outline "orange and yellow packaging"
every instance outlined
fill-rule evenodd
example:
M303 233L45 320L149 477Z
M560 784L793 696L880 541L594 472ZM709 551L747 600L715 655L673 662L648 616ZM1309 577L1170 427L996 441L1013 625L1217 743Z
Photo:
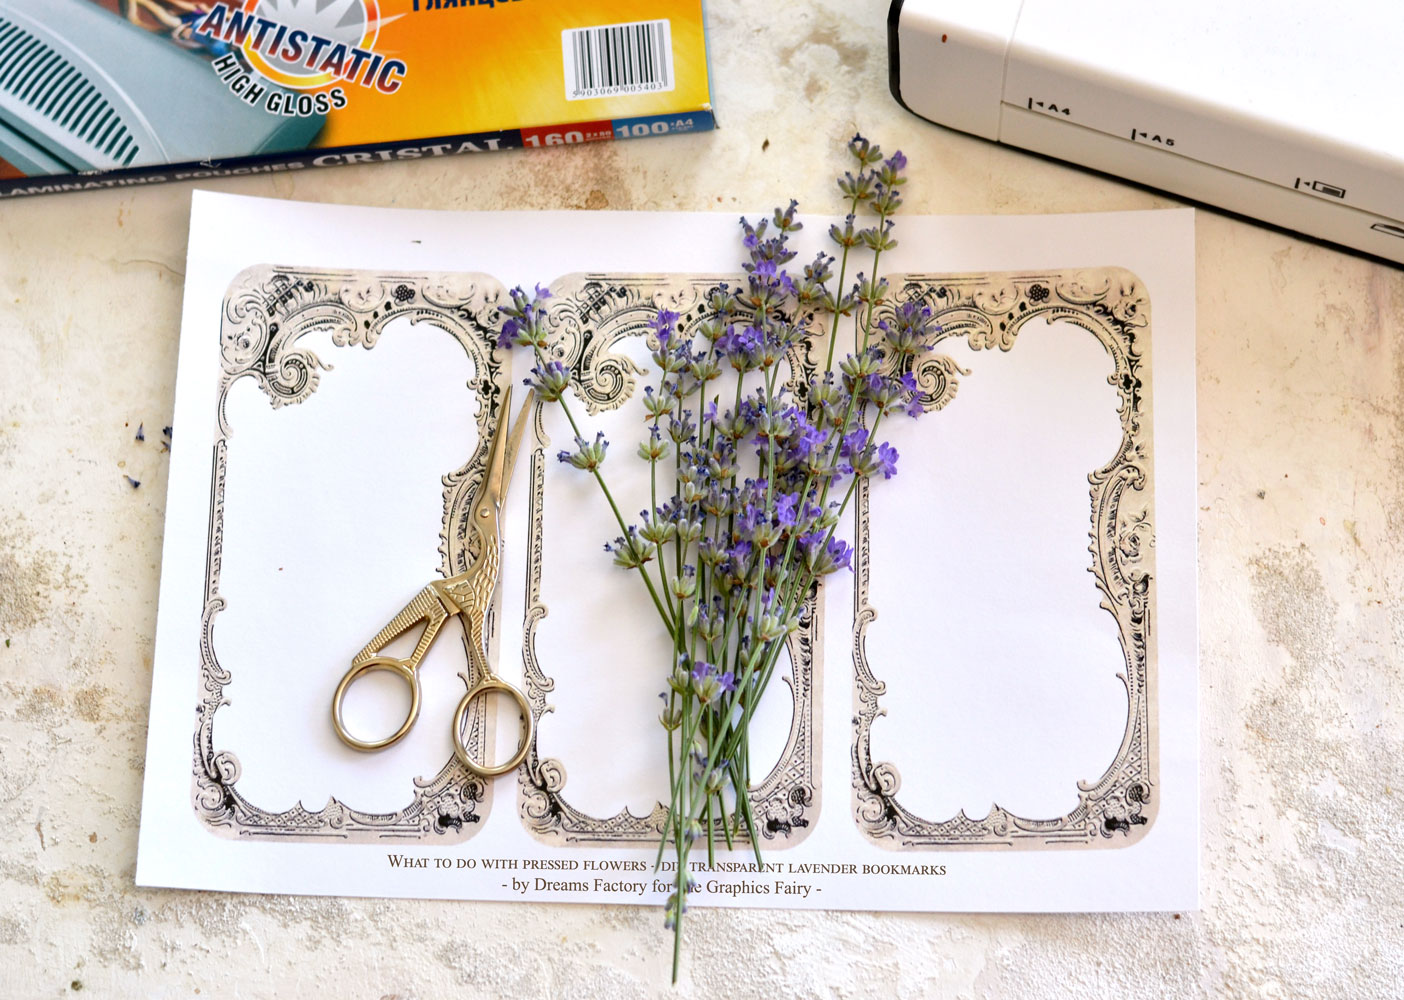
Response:
M701 0L265 0L0 0L0 197L349 163L430 157L469 152L613 140L700 130L713 127Z

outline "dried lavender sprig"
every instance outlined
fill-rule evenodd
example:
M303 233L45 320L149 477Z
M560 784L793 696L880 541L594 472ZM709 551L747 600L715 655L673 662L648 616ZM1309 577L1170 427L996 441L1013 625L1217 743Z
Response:
M671 793L667 826L679 860L676 890L669 904L669 920L675 932L675 976L688 891L686 858L696 838L707 835L709 858L714 857L716 817L727 781L737 792L733 824L746 823L759 862L759 847L749 801L749 723L815 579L846 564L850 550L833 536L861 477L895 470L896 451L871 440L888 405L901 394L894 381L878 375L877 355L868 355L876 314L886 290L874 267L874 278L844 293L848 250L861 243L874 252L874 264L891 245L889 216L901 201L896 192L905 160L898 154L869 173L881 155L864 142L860 153L859 198L873 205L879 225L855 235L846 224L844 264L835 294L819 292L830 275L824 255L806 269L805 284L799 289L779 267L795 255L783 246L796 206L774 214L779 237L765 240L765 223L746 228L748 287L732 305L719 309L706 354L711 359L721 346L736 373L735 400L726 418L736 426L724 446L717 447L717 420L705 420L706 376L696 378L698 412L704 414L688 462L711 462L712 476L698 468L709 491L722 497L713 510L683 488L683 431L675 440L675 497L662 507L658 501L659 422L668 406L681 427L685 415L681 375L666 407L661 403L673 358L661 343L663 373L649 441L641 449L650 461L650 511L644 511L642 556L610 496L624 548L622 565L639 570L658 606L658 595L642 565L652 553L659 559L659 583L672 618L659 611L674 638L675 672L684 667L682 679L664 696ZM778 454L778 364L796 340L779 305L793 298L797 303L832 302L834 315L826 368L831 379L839 316L853 314L856 352L843 366L844 379L825 400L812 395L806 407L790 406L779 431L782 438L797 433L819 451L809 458ZM763 484L740 486L742 441L762 441L757 447ZM764 373L750 415L743 412L743 378L756 369ZM670 537L675 582L692 569L697 579L671 591L664 563ZM725 563L703 557L702 541L728 547ZM850 478L843 500L830 505L828 494L840 477ZM685 541L674 527L695 516L699 534ZM608 489L580 439L582 464ZM866 430L859 415L875 403L880 413ZM731 665L722 688L709 661ZM695 625L702 612L709 616L704 635ZM698 542L696 568L690 563L693 540ZM723 820L720 827L729 845L731 827ZM802 528L794 507L805 511ZM785 535L781 553L774 546Z
M859 173L856 178L848 171L838 182L841 191L850 197L845 229L840 231L836 225L830 228L830 237L843 248L837 284L838 297L834 299L833 317L825 368L832 369L840 315L843 313L843 290L849 252L857 243L853 229L853 222L859 205L871 197L873 176L867 168L881 159L880 148L872 145L858 133L848 142L848 150L858 162Z
M560 362L548 360L543 353L546 346L545 307L540 304L550 297L550 291L539 285L530 297L519 286L509 293L513 305L498 310L509 318L504 323L497 342L499 347L526 346L532 347L537 364L533 371L536 377L528 382L538 391L543 402L557 401L570 424L576 442L584 449L585 438L564 396L569 380L569 373ZM622 534L622 538L630 538L630 533L611 491L599 470L599 461L577 465L591 473L606 498ZM671 632L675 627L674 618L665 606L640 562L637 569L664 624Z
M896 189L906 181L900 176L907 160L899 151L881 165L880 170L874 172L878 197L873 199L878 209L878 225L872 236L865 241L873 251L873 278L868 286L875 291L867 297L867 310L863 320L860 340L855 316L855 346L860 357L868 350L873 327L872 322L880 286L877 268L883 250L896 246L890 238L888 217L900 204ZM738 753L759 698L744 705L743 716L733 730L730 741L720 748L722 753ZM797 609L800 595L807 595L818 575L811 571L794 581L783 603L787 617ZM860 163L860 178L865 176L862 169L881 159L881 152L856 135L848 147ZM763 692L767 687L779 658L780 644L775 643L763 666L757 687ZM826 368L831 371L838 322L842 301L836 297ZM839 519L846 510L860 477L856 474L851 480L839 506ZM841 424L846 426L852 417L859 395L852 392ZM863 182L853 182L850 174L855 207L863 192ZM826 475L819 505L824 506L833 478ZM797 536L791 535L781 562L787 565ZM838 520L829 529L823 543L827 547L832 541ZM869 434L874 437L883 414L880 409ZM814 477L812 472L806 479L801 495L807 495ZM851 242L841 241L844 249L843 262L845 266ZM830 470L837 465L839 454L837 450L831 455ZM841 266L838 288L841 296L844 267ZM851 219L847 227L851 236ZM831 236L838 230L833 226Z

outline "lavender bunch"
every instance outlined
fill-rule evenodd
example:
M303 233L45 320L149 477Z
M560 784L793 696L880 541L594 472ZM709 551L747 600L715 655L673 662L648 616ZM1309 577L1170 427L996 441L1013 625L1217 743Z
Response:
M660 696L669 763L670 801L657 861L671 844L676 861L676 886L665 907L665 925L673 931L675 982L690 880L686 860L701 840L712 863L718 838L730 848L743 828L760 862L759 838L750 800L749 727L791 633L799 627L823 577L850 567L852 548L834 533L861 479L895 476L899 453L876 435L886 417L922 413L911 365L937 334L929 309L911 302L890 307L888 285L877 273L882 253L894 247L892 217L900 205L906 158L899 152L887 158L860 135L846 146L855 166L837 180L849 208L843 223L829 229L839 257L822 252L793 274L796 201L754 225L742 218L745 281L713 287L700 317L687 329L676 312L662 309L649 324L649 342L656 380L642 391L645 433L636 454L650 466L650 498L636 521L626 521L601 471L609 442L583 432L567 399L576 374L550 355L544 289L511 292L498 344L532 349L536 363L528 382L543 400L560 404L574 433L574 447L560 452L559 459L595 477L620 531L605 547L616 565L640 577L674 646ZM871 254L871 273L847 276L854 255ZM836 351L851 327L851 338L835 367Z

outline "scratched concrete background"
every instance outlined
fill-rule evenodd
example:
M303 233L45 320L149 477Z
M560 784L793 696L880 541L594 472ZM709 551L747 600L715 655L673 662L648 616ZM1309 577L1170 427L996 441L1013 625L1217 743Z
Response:
M0 794L0 997L283 997L330 993L351 998L708 996L736 992L795 997L1399 997L1404 989L1404 799L1399 766L1404 757L1404 656L1404 273L1206 211L1198 219L1202 864L1200 913L1085 916L920 916L743 911L693 915L680 987L667 986L668 951L655 910L273 897L136 890L133 880L167 468L158 440L170 420L190 189L180 184L0 203ZM719 131L687 137L208 182L217 189L286 198L433 208L735 209L795 194L807 208L829 205L832 148L856 127L911 156L908 210L941 213L1067 212L1171 206L1172 200L918 122L889 98L882 0L769 5L711 0L708 10Z

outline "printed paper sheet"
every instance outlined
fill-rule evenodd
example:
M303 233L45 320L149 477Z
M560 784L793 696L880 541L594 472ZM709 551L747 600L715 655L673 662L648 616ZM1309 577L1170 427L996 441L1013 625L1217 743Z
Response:
M306 205L199 193L193 213L138 883L198 888L425 897L655 903L667 896L668 872L652 870L668 781L658 701L669 653L645 594L600 551L614 523L592 482L553 458L571 435L555 408L537 407L507 501L505 566L493 622L495 670L525 691L537 727L524 766L509 777L478 779L456 763L448 734L454 708L473 678L455 625L422 664L424 709L411 736L379 754L360 754L339 743L328 720L331 693L358 648L430 578L462 571L473 556L465 519L507 386L521 381L531 360L496 347L495 308L511 285L545 283L588 419L616 443L607 471L623 496L645 496L632 453L648 351L646 319L662 305L696 319L705 289L735 271L740 235L733 216L616 213L450 214ZM1196 903L1197 850L1192 213L1157 212L1068 217L899 219L900 246L883 268L897 297L930 305L943 334L916 369L923 417L891 428L901 474L861 487L844 530L856 546L853 571L828 578L758 716L752 766L765 869L758 871L745 840L696 873L699 904L937 910L1187 909ZM370 677L356 686L347 716L364 730L393 730L406 706L394 677ZM510 754L517 722L507 703L474 706L469 743Z

